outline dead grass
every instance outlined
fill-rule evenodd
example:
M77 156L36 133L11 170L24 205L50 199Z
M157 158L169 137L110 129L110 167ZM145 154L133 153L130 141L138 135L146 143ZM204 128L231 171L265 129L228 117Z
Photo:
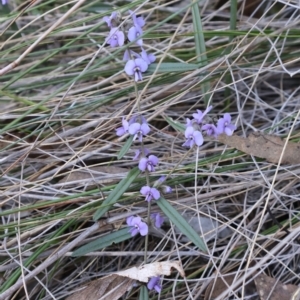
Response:
M175 274L164 278L161 299L203 299L207 286L227 274L235 275L231 288L224 288L216 299L259 299L256 289L247 289L247 284L262 271L284 283L299 285L299 165L276 165L209 140L200 148L197 161L195 149L186 155L187 150L182 147L184 136L170 127L167 121L170 117L182 123L197 109L205 109L202 91L203 80L210 81L210 103L214 106L211 117L215 118L225 112L230 112L238 126L237 134L244 137L254 131L266 132L285 137L290 133L294 142L298 141L300 122L294 119L300 108L299 95L299 9L290 1L270 1L266 3L262 14L256 18L239 13L236 33L229 30L230 13L227 5L215 9L216 1L200 1L200 5L206 41L208 63L201 68L189 72L159 73L146 76L144 82L139 85L139 103L143 114L150 123L152 132L146 143L152 153L160 157L160 166L150 180L157 179L160 174L170 175L168 181L175 191L166 198L181 213L214 219L233 233L223 239L216 236L207 242L208 253L201 253L182 236L177 235L172 224L166 224L162 231L150 233L148 250L148 262L164 260L180 260L187 275L185 279ZM70 257L73 250L125 224L125 217L137 211L145 218L147 214L147 207L137 194L145 179L141 176L108 213L105 220L87 236L81 236L93 226L93 213L114 187L136 163L131 159L134 154L132 149L120 160L116 159L125 139L116 137L115 130L119 125L122 117L136 112L137 98L132 80L123 73L122 51L117 52L103 46L106 28L100 21L112 3L103 3L101 11L99 1L88 1L71 14L42 41L14 68L1 77L0 106L0 185L1 213L0 279L1 293L11 299L63 299L75 291L79 286L116 270L122 270L143 263L144 238L140 237L110 247L101 252L78 258ZM3 68L18 58L61 17L66 15L76 2L57 1L46 3L38 1L21 15L3 16L0 63ZM145 40L145 47L157 55L157 60L196 63L191 13L184 11L149 33ZM167 5L160 1L126 3L147 18L147 30L152 28L188 3L176 3ZM138 299L138 288L133 288L123 299ZM224 51L228 45L229 37L233 38L231 54L225 56ZM21 2L10 0L10 9L16 9ZM53 257L52 263L42 268L48 257ZM5 290L15 288L12 293L6 294ZM78 237L77 244L67 248Z

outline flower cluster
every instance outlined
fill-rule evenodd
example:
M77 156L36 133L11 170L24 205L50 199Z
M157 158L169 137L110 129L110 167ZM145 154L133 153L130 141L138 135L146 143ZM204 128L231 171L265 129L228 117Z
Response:
M231 116L229 113L225 113L223 117L218 120L216 126L215 124L206 122L206 116L212 108L212 106L210 106L203 112L200 110L193 114L193 119L186 118L186 123L185 136L186 140L183 146L192 148L194 145L198 146L202 145L204 141L203 137L202 132L205 132L207 136L211 136L217 138L221 134L225 134L231 136L236 128L236 126L231 123Z
M156 58L153 54L148 54L143 47L143 41L141 37L143 33L143 28L145 24L143 17L137 17L135 13L130 10L129 11L131 18L132 25L129 29L126 36L124 33L124 29L120 29L120 19L119 15L115 12L112 13L110 17L106 16L103 19L107 24L110 29L109 35L106 39L106 43L110 45L112 48L119 47L123 46L126 42L134 42L140 49L140 53L133 51L128 45L123 56L123 60L126 64L124 69L127 75L134 76L135 81L140 81L143 79L142 74L147 71L149 65L154 62ZM131 44L130 47L134 47Z

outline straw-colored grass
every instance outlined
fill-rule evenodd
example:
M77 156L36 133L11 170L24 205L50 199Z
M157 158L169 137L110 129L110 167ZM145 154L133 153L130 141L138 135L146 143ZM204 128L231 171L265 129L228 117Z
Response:
M117 158L127 139L116 137L115 129L120 126L122 118L142 113L150 124L151 132L145 140L146 147L161 159L159 167L146 179L153 183L161 175L168 175L167 184L173 188L173 193L165 195L170 204L188 220L192 216L217 220L222 228L229 228L232 233L224 238L215 236L206 243L207 253L201 251L175 229L173 223L166 222L161 232L150 232L147 247L147 262L166 260L180 260L187 277L182 279L176 272L163 279L160 299L203 299L207 286L226 274L236 275L230 289L224 289L217 299L259 299L256 289L249 291L246 285L262 272L284 283L299 285L299 165L276 165L225 146L206 137L202 148L189 150L183 147L184 134L170 125L170 120L183 124L197 109L204 110L207 105L214 105L209 117L215 119L229 111L238 128L236 134L246 136L255 130L286 137L290 132L294 142L298 141L300 121L295 119L300 107L299 74L299 5L292 1L261 1L255 17L243 14L243 3L234 15L236 0L216 8L217 1L198 1L196 11L192 1L75 1L52 0L35 1L8 0L9 5L1 9L0 65L1 70L0 111L0 236L0 299L63 299L76 291L78 287L104 275L144 263L145 237L138 236L81 257L72 257L72 251L104 235L124 227L128 216L137 213L147 221L148 208L139 192L147 177L142 173L96 225L92 216L117 185L138 162L131 160L138 145L136 141L122 159ZM146 19L144 48L156 55L156 66L137 84L124 72L123 49L112 49L104 43L108 29L102 18L116 8L121 12L125 24L130 8ZM198 64L197 68L169 71L162 68L165 62ZM140 290L138 285L125 295L123 299L138 299ZM149 292L150 299L158 299L157 293ZM154 203L150 212L161 211Z

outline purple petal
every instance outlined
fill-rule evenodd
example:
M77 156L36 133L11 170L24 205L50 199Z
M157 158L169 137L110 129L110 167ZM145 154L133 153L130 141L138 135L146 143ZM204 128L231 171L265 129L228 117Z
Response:
M231 126L226 126L224 129L225 134L228 136L232 136L233 132L233 130L229 127Z
M141 128L141 124L139 123L134 123L130 125L128 131L131 135L135 135Z
M182 146L187 147L193 148L192 147L194 144L194 140L188 139L185 143L182 144Z
M143 17L137 17L135 21L134 22L135 26L140 27L140 28L144 26L145 25L145 21L144 21Z
M141 72L145 72L148 68L148 64L141 58L136 58L138 59L135 59L136 66L140 68Z
M194 132L195 131L193 127L191 126L190 126L186 128L185 132L185 136L186 138L190 138L191 134L192 136Z
M142 236L146 236L148 233L148 225L146 223L142 222L139 224L139 231L141 235Z
M154 199L157 200L160 198L160 192L155 188L151 188L151 193Z
M132 223L132 221L134 217L132 216L131 216L127 218L126 221L127 225L129 226L133 226Z
M159 215L161 214L157 213L153 215L155 215L155 226L158 228L160 228L164 222L164 218Z
M140 191L141 194L145 196L151 191L151 188L148 186L143 186Z
M195 131L194 133L194 137L195 143L197 146L201 146L203 143L203 137L200 131Z
M225 121L226 122L231 123L231 115L229 113L225 113L223 117Z
M148 159L146 158L141 158L139 162L139 166L138 166L141 171L145 171L147 167L147 165Z
M131 60L127 61L127 62L124 69L127 75L133 75L135 73L134 68L135 68L135 64L134 60Z
M149 161L151 161L151 163L155 166L158 164L159 160L155 155L150 155L149 157Z
M130 232L132 237L139 233L139 232L138 228L134 227L133 227L128 231Z
M143 123L141 126L141 130L143 134L143 135L147 135L150 131L150 128L147 123Z
M120 127L116 129L116 135L119 136L123 136L126 132L124 128L122 127Z
M130 42L134 41L137 37L137 28L134 26L132 27L128 30L128 39Z
M153 290L154 289L159 293L161 292L160 279L160 277L152 277L149 281L147 285L147 287L149 290Z

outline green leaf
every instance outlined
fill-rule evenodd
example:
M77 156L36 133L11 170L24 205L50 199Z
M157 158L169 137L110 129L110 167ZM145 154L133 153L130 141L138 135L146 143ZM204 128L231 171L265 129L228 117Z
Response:
M184 132L185 130L185 126L179 122L178 121L174 121L173 118L171 118L166 116L164 117L165 119L173 129L177 130L175 131Z
M129 137L124 145L121 150L118 156L118 160L120 160L128 151L131 146L133 141L134 135L130 135L130 137Z
M85 245L74 251L72 255L74 257L82 256L88 253L102 249L107 247L115 243L115 244L129 239L132 238L131 234L129 231L129 227L127 227L122 229L105 235L100 238Z
M193 23L195 38L195 44L197 57L197 61L199 62L201 66L205 66L207 63L207 59L205 41L202 24L199 8L198 1L193 1L192 10ZM204 98L204 102L207 104L209 100L210 83L207 81L202 84L201 89L202 87L202 93Z
M142 285L140 289L139 298L139 300L147 300L149 299L149 295L148 290L146 287L147 286Z
M140 171L137 166L128 173L127 177L123 179L118 183L114 189L109 195L103 202L100 207L95 213L93 217L94 221L96 221L100 218L109 210L111 206L117 202L122 195L128 188L131 184L137 177L140 173Z
M165 198L161 197L160 198L157 202L156 200L157 204L165 214L177 227L187 238L197 246L204 252L207 252L206 246L203 240L199 235L188 223L173 207Z
M161 63L159 66L157 71L163 73L176 72L180 72L191 71L195 70L199 68L199 65L195 64L183 63L173 63L169 62L171 63ZM156 69L158 65L159 64L151 64L148 68L147 72L153 73Z

